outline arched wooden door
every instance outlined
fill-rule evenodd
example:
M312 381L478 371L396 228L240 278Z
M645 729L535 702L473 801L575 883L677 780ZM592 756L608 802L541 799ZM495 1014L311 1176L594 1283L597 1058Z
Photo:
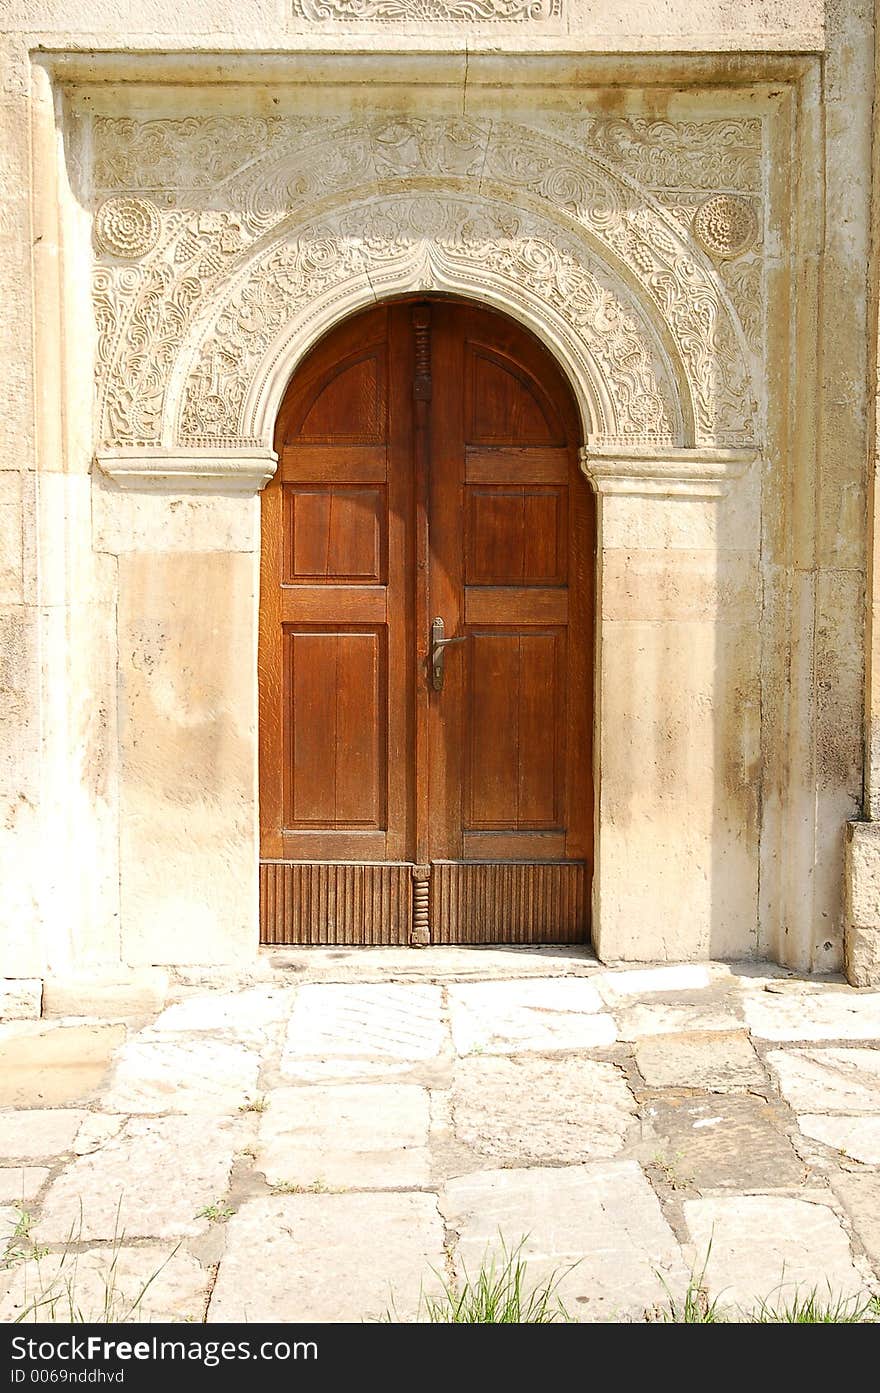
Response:
M263 495L260 642L261 939L270 943L555 943L588 939L593 807L591 769L594 531L593 500L577 464L578 418L570 390L553 358L521 326L490 310L440 298L378 306L345 322L314 349L291 381L277 424L278 471Z

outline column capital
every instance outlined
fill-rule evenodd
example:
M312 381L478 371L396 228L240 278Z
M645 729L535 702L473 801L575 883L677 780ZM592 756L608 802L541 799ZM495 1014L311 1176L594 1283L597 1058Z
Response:
M278 458L275 451L253 442L243 442L232 445L185 447L152 445L100 448L96 454L96 462L101 471L123 489L150 492L257 493L275 473Z
M585 445L579 452L581 469L598 493L671 497L711 498L725 495L733 483L744 475L758 456L756 447L723 448L706 446L676 447L642 445L607 445L598 443Z

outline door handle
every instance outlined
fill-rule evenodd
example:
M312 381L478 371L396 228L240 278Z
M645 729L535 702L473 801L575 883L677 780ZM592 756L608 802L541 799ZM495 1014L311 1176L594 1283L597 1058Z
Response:
M448 645L466 642L467 635L446 638L444 620L440 617L436 617L431 623L431 642L430 651L431 685L435 691L441 691L444 685L445 665L445 652Z

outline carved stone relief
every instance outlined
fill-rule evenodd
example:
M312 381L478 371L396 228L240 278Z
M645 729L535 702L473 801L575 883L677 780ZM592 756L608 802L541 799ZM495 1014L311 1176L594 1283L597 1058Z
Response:
M229 438L244 422L243 409L250 382L279 330L335 289L342 300L352 279L365 276L378 291L384 282L399 283L402 268L409 267L414 282L424 288L474 279L474 266L488 287L494 279L527 293L575 328L605 379L613 386L612 407L596 425L609 439L675 441L680 428L676 415L675 386L662 351L634 297L613 282L597 258L532 215L518 213L487 198L400 194L375 199L276 239L250 267L213 320L186 383L179 425L179 439L202 443L213 437Z
M206 117L141 122L93 117L99 427L105 445L238 443L250 438L244 407L278 335L321 297L342 305L363 287L375 297L399 283L402 264L421 267L413 288L485 278L537 325L543 305L591 376L602 380L594 432L605 441L714 444L724 448L754 443L761 429L753 384L760 372L763 318L760 204L761 123L757 119L692 123L553 116L537 126L457 118L380 118L353 123L330 119Z
M106 200L99 208L96 214L94 228L96 244L101 251L123 259L139 259L150 253L158 243L160 232L160 222L157 209L147 198L114 197Z
M693 228L696 238L709 253L726 259L740 255L751 247L757 235L757 219L751 202L745 198L726 194L719 194L711 197L699 205L694 216Z
M561 14L563 0L293 0L293 13L295 17L315 23L330 21L345 23L358 22L455 24L453 25L511 22L524 24L554 18Z

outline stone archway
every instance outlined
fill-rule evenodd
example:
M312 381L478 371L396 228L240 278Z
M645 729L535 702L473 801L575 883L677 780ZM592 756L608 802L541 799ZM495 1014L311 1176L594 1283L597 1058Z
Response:
M410 292L449 293L480 300L526 325L554 353L573 387L584 427L583 467L599 496L597 689L598 815L594 913L596 947L605 957L700 956L751 951L755 932L756 836L748 756L727 751L749 742L757 679L754 566L746 551L733 553L713 509L760 452L764 429L757 387L762 359L761 203L751 168L749 121L727 122L718 154L711 127L596 123L586 154L577 119L555 118L553 128L453 118L328 122L306 118L276 122L219 118L95 124L95 304L98 327L98 464L120 490L253 495L275 471L271 426L286 384L305 352L333 325L367 304ZM641 140L699 189L684 205L664 206L647 186ZM723 772L738 784L731 826L719 825ZM252 821L252 782L239 778L234 806ZM237 859L239 876L257 872L255 844ZM665 922L687 904L687 930L669 936ZM251 662L251 640L240 644L241 662ZM692 529L708 541L691 550Z

